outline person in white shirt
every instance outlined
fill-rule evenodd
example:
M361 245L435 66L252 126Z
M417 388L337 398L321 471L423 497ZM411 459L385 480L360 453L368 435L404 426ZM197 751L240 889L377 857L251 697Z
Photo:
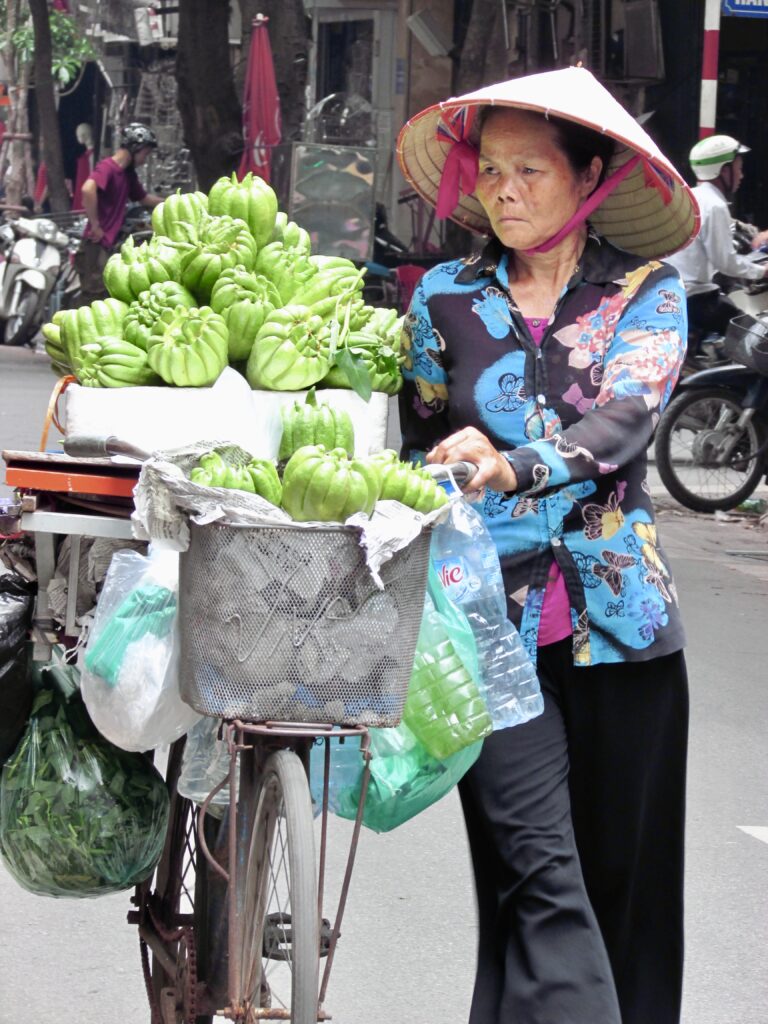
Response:
M743 154L750 150L731 136L715 135L699 141L690 151L689 161L698 182L693 191L701 210L701 230L691 244L667 259L679 272L686 288L689 325L703 333L714 331L725 335L730 319L741 312L720 290L713 279L716 273L735 278L754 280L768 278L768 269L737 253L734 246L729 205L743 178ZM756 249L768 242L768 230L755 233L751 245Z

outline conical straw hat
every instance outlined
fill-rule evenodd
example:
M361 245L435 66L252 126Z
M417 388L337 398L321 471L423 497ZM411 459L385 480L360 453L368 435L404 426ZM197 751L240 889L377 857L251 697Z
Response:
M610 177L638 154L638 163L590 215L589 220L600 234L622 249L641 256L661 258L685 246L698 234L700 215L694 195L681 176L638 123L585 68L574 67L508 80L432 106L411 118L402 129L397 140L397 154L404 175L420 196L435 207L446 157L455 141L469 138L475 113L483 106L510 107L555 115L611 136L617 144L606 175ZM491 224L474 194L461 194L450 219L477 233L491 235Z

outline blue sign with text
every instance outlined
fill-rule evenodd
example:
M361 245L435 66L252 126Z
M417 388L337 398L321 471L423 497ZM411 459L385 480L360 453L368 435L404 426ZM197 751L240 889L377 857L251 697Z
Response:
M768 18L768 0L722 0L722 11L724 14L750 17L757 17Z

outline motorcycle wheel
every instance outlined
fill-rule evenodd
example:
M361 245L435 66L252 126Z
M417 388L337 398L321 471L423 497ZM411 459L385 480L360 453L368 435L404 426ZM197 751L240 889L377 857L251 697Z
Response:
M716 460L726 441L733 439L737 421L743 410L737 396L732 392L718 388L683 392L669 404L658 424L654 448L657 468L662 481L672 497L691 510L703 512L733 509L753 493L765 471L765 455L757 452L765 441L765 425L754 417L740 431L726 463L718 464Z
M24 288L21 293L16 307L6 320L5 327L4 341L7 346L20 346L30 340L35 315L38 303L38 298L35 292L28 288Z

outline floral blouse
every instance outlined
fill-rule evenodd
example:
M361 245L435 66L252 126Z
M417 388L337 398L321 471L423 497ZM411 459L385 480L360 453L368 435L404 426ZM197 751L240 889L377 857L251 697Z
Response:
M440 264L421 277L405 322L406 357L400 412L404 456L416 459L441 439L466 426L476 426L510 460L520 485L514 495L486 490L481 510L499 552L511 618L534 659L547 574L554 558L564 576L571 607L574 663L578 665L644 660L676 651L685 645L674 583L658 539L646 474L646 450L659 416L676 383L685 351L687 325L684 292L676 271L666 264L629 255L591 232L578 267L559 299L539 348L534 343L509 290L508 255L498 241L492 241L479 256Z

